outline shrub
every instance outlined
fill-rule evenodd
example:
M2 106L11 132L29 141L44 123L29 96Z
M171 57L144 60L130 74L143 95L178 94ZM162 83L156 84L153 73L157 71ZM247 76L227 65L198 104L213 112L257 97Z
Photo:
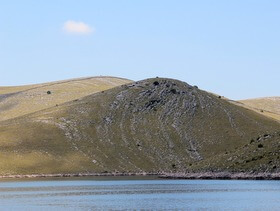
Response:
M258 144L258 148L263 148L263 144Z
M159 82L158 81L154 81L153 84L155 86L159 85Z
M170 89L171 93L176 94L177 93L176 89L171 89L171 91Z
M47 94L51 94L51 91L47 91Z

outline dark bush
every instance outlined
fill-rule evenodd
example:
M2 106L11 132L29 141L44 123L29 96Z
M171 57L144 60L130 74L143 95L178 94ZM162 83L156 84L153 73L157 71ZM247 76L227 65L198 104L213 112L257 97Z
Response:
M154 81L153 84L155 86L159 85L159 82L158 81Z
M171 89L171 91L170 89L171 93L176 94L177 93L176 89Z
M258 144L258 148L263 148L263 144Z
M51 91L47 91L47 94L51 94Z

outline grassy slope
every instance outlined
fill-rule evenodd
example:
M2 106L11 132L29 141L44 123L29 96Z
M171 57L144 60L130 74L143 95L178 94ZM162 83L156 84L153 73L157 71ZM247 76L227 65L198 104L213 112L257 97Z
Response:
M95 172L113 171L128 172L148 171L152 172L165 171L179 171L233 170L238 171L247 170L248 166L255 171L278 171L277 154L279 138L280 124L252 111L232 104L216 96L193 87L179 81L167 79L149 79L128 85L124 85L88 96L83 98L21 117L0 122L0 174L60 173ZM261 142L264 147L257 147Z
M271 117L275 119L280 121L280 97L267 97L265 98L260 98L244 100L240 100L239 102L243 105L247 107L263 114L269 117Z
M68 80L49 83L24 86L12 87L0 87L0 121L1 121L42 110L48 108L70 101L86 96L91 94L118 86L127 83L132 82L126 79L110 77L92 77L90 78L85 78ZM51 94L47 94L47 91L51 91Z

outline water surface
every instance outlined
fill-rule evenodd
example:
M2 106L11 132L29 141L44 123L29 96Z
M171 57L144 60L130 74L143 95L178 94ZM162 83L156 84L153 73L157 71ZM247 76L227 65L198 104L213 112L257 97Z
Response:
M117 210L145 209L154 210L166 209L167 210L223 210L280 210L280 181L249 181L205 180L159 180L147 178L134 178L134 179L122 177L121 179L112 178L92 177L94 178L74 179L44 180L0 180L0 210L106 210L110 209Z

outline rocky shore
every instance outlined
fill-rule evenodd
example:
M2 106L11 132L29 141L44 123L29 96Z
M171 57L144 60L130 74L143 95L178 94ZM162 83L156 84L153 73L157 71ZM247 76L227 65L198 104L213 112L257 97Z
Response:
M109 177L118 176L156 176L162 179L177 179L200 180L280 180L280 173L246 173L242 172L242 173L219 172L214 172L192 173L149 173L144 172L136 173L126 173L114 172L112 173L87 173L65 174L37 174L15 175L0 175L0 179L5 178L52 178L75 177L80 177L103 176L111 176Z
M203 173L166 173L162 175L159 175L159 178L170 179L197 179L222 180L280 180L280 173L265 173L267 172L261 173L246 173L242 172L238 173L222 172L205 172Z
M111 173L78 173L60 174L34 174L16 175L0 175L0 179L5 178L53 178L73 177L82 177L101 176L112 176L110 177L117 176L164 176L164 174L152 173L130 173L124 173L115 172Z

